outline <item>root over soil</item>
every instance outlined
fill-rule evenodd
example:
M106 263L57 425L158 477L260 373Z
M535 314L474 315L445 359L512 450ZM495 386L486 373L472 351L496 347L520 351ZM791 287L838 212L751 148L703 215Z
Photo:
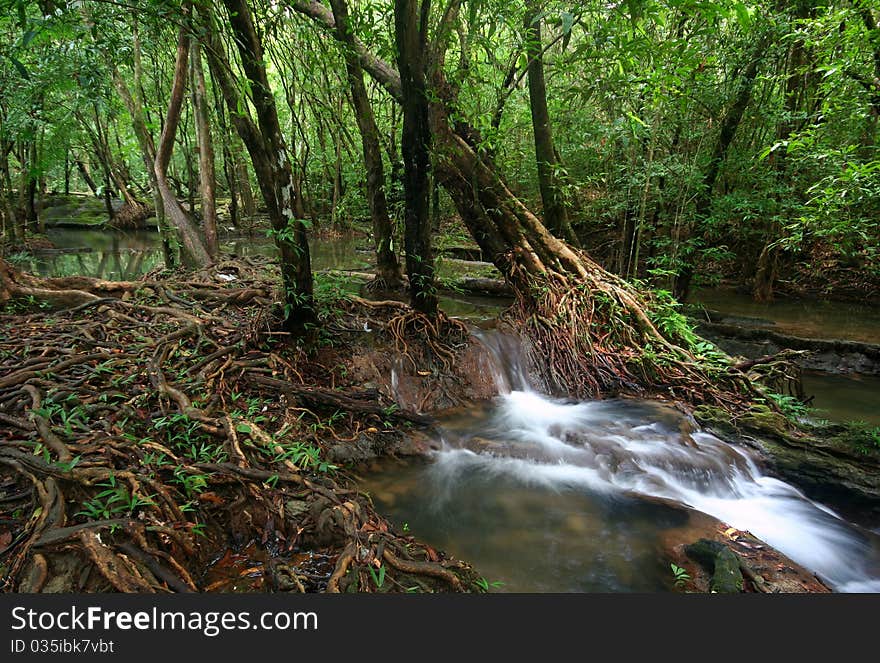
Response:
M74 591L167 592L218 591L479 591L476 574L465 564L393 530L326 454L328 446L367 444L382 450L403 436L402 430L431 423L428 416L398 407L380 387L362 384L354 367L365 350L362 338L390 354L397 346L425 376L443 373L461 347L443 339L462 334L458 325L446 320L439 329L392 305L354 300L339 303L311 343L299 345L276 329L281 317L273 290L277 277L268 264L256 260L222 263L193 275L148 275L138 282L111 283L88 279L50 280L24 276L0 262L3 305L16 314L0 314L0 587L7 592ZM25 302L52 306L22 313ZM230 564L249 555L259 558L259 563Z

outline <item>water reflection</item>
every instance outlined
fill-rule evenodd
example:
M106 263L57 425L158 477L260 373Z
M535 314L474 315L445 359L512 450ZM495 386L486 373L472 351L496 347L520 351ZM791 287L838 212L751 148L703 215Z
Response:
M779 299L770 303L757 303L751 296L724 289L700 289L693 296L694 303L730 316L748 318L736 321L746 326L768 327L781 333L810 338L838 338L870 343L880 343L880 308L865 304L816 300L797 300Z

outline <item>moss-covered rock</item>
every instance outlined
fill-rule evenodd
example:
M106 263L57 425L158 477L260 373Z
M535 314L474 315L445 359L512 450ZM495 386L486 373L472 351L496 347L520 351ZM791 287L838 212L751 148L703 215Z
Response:
M802 489L809 497L825 502L870 525L880 522L880 448L865 444L864 433L857 427L828 423L793 423L783 415L763 405L755 405L749 411L734 418L719 408L704 405L694 410L694 416L702 426L718 436L730 442L743 444L759 451L771 471Z

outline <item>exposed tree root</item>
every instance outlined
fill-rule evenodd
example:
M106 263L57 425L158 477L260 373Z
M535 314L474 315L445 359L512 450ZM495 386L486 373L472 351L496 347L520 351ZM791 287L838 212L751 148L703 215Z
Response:
M0 316L0 542L0 588L6 591L186 592L227 587L211 575L212 562L251 541L267 555L265 578L275 579L262 588L289 591L349 590L402 591L415 584L426 589L479 590L473 572L461 563L437 570L438 555L423 544L395 534L341 473L324 460L325 447L380 434L386 422L423 426L430 418L400 408L379 391L344 382L345 334L361 333L365 316L376 328L392 329L413 353L437 354L437 363L451 363L454 338L465 333L460 324L448 321L437 327L397 309L346 303L349 312L330 322L340 335L326 350L296 347L275 331L281 318L273 302L273 274L264 262L225 263L182 277L161 280L154 274L132 283L110 283L94 279L37 279L1 263L3 302L32 295L53 303L59 310ZM388 564L387 583L378 588L366 574L367 564ZM316 572L302 560L307 555L332 560L332 567ZM330 353L326 367L312 352ZM346 572L352 569L360 576L356 585ZM425 333L423 345L412 335Z
M526 341L533 369L548 391L581 398L621 393L660 395L693 404L710 403L733 409L739 408L757 394L754 386L722 353L700 358L690 346L701 340L695 336L688 338L689 330L683 326L684 318L626 282L602 271L595 274L586 268L592 264L584 257L584 273L575 278L552 271L539 278L514 272L508 277L515 283L527 284L518 288L517 300L506 318Z

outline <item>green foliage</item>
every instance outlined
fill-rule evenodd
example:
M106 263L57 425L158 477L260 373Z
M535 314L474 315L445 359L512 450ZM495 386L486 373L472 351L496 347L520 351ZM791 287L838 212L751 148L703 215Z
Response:
M480 577L474 580L474 585L480 590L484 592L488 592L492 588L500 588L504 586L504 583L500 581L495 581L489 582L485 577Z
M153 420L152 425L154 430L161 435L164 443L172 449L180 452L192 461L199 463L222 463L228 459L228 455L222 444L201 430L201 423L182 413L177 413L157 418Z
M801 401L793 396L785 395L773 392L767 392L767 396L780 410L785 416L791 419L799 419L809 414L810 408Z
M378 572L371 564L367 567L371 577L376 588L381 590L384 586L386 567L383 565L378 568Z
M686 585L687 582L691 580L690 576L684 568L680 567L673 563L670 563L671 570L673 574L675 587L677 588L681 588Z
M96 485L105 489L97 494L92 498L82 504L82 509L75 515L81 515L91 520L96 520L116 518L123 516L132 517L139 508L155 504L150 497L138 495L134 492L129 492L127 487L117 482L115 475L111 474L107 480Z
M845 424L846 432L846 436L859 452L865 455L876 454L880 453L880 426L874 426L862 421L852 421Z

